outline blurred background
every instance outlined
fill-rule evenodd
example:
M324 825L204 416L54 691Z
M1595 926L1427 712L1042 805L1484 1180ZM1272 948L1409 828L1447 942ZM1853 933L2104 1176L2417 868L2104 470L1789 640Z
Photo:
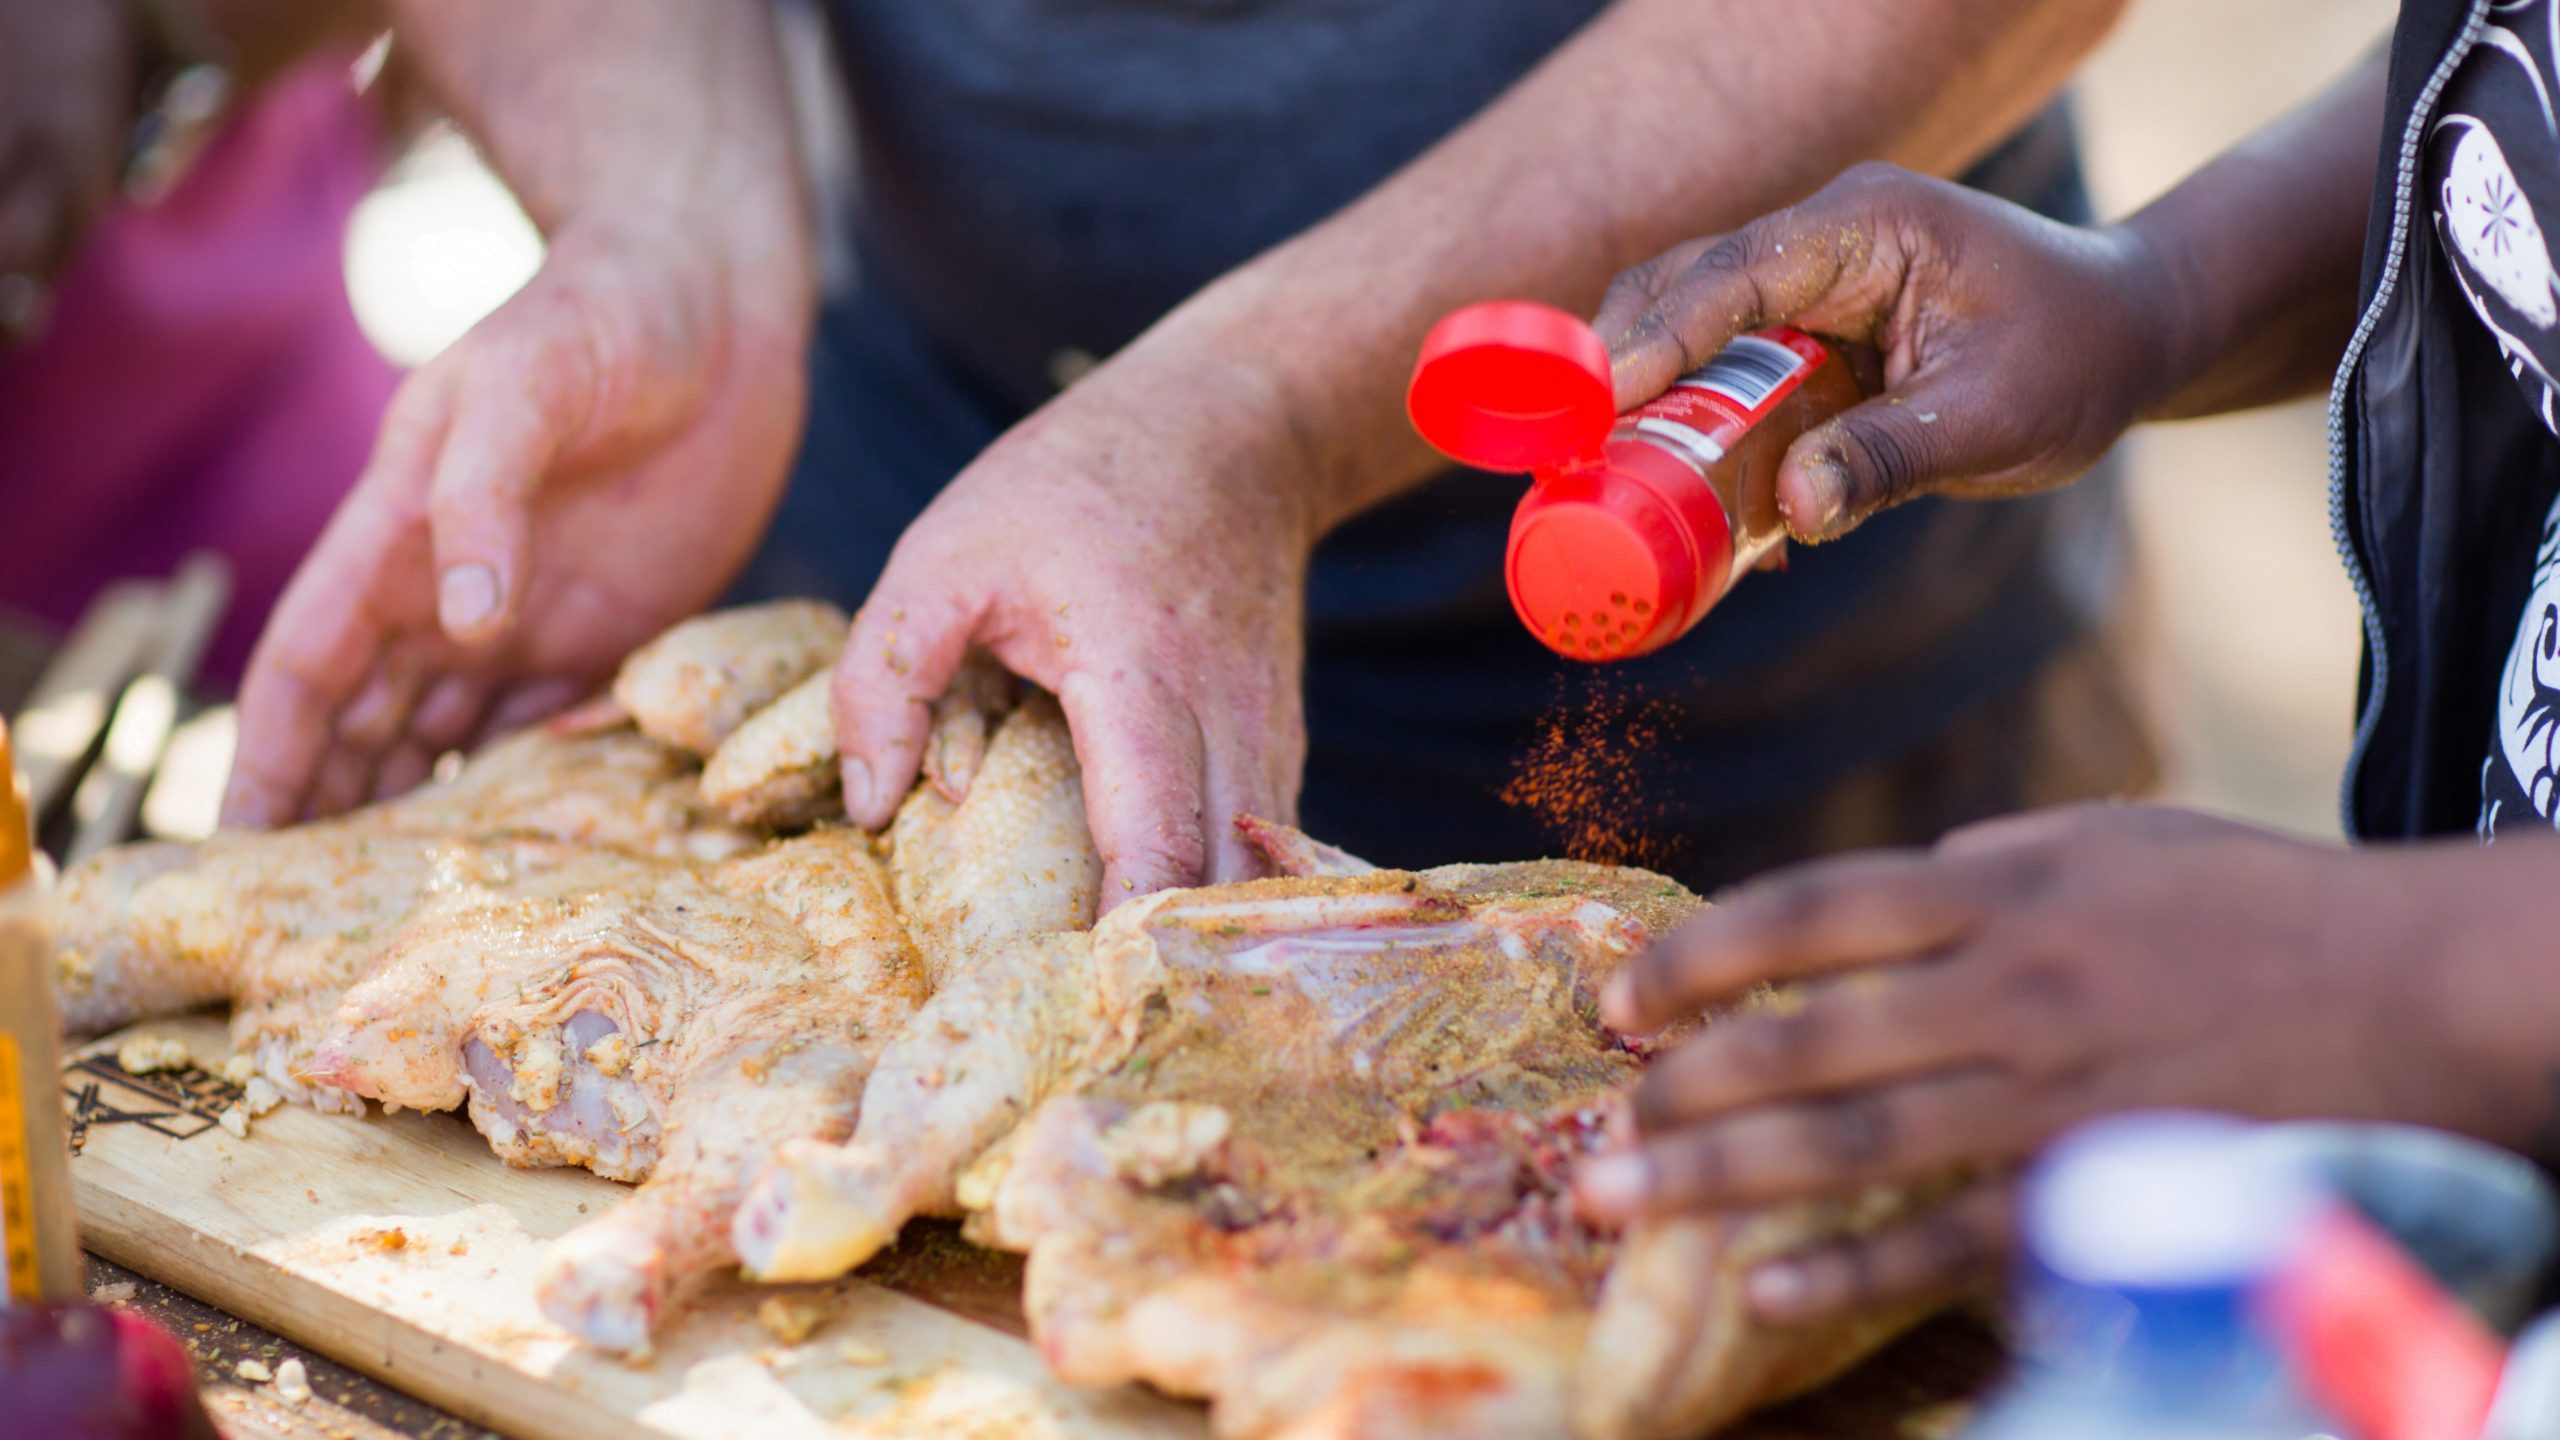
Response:
M2247 415L2148 428L2130 439L2139 570L2150 600L2144 651L2149 693L2167 751L2171 797L2311 835L2338 836L2337 784L2350 737L2360 628L2357 606L2332 542L2327 510L2325 402L2309 401ZM2389 0L2138 0L2086 72L2077 92L2092 186L2106 219L2134 210L2212 154L2327 85L2356 55L2385 37L2397 6Z

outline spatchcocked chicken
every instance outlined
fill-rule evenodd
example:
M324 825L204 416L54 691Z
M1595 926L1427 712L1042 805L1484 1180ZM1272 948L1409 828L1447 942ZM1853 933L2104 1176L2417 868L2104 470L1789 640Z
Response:
M1607 1232L1578 1217L1566 1188L1649 1053L1598 1022L1599 988L1697 897L1649 871L1558 862L1385 872L1286 827L1237 817L1280 878L1139 897L1094 924L1099 873L1071 740L1055 700L975 658L934 706L924 775L880 837L838 824L829 666L846 621L829 606L799 603L712 615L673 630L627 661L609 701L501 742L416 795L329 822L184 846L131 846L66 875L65 1013L82 1032L228 998L237 1045L286 1093L328 1109L460 1107L512 1164L578 1164L640 1185L631 1199L553 1244L535 1281L547 1314L597 1346L637 1352L692 1279L733 1264L775 1281L839 1275L889 1243L914 1215L965 1213L972 1238L1028 1254L1024 1306L1043 1355L1064 1378L1206 1397L1224 1437L1666 1437L1694 1434L1845 1367L1914 1316L1774 1332L1746 1323L1735 1278L1750 1262L1898 1214L1901 1194Z
M774 841L762 815L722 821L700 795L698 756L592 712L501 740L446 781L338 820L199 843L128 846L66 873L58 989L76 1033L229 999L236 1048L289 1097L344 1112L365 1103L467 1111L501 1156L521 1165L575 1164L642 1185L634 1198L556 1243L536 1280L546 1312L594 1345L637 1351L684 1282L732 1264L730 1213L780 1141L847 1137L875 1054L925 997L938 966L1042 932L1090 925L1101 866L1084 834L1080 777L1054 700L989 680L979 665L941 708L930 771L892 827L904 853L840 825ZM719 752L807 674L821 675L842 637L842 616L797 604L707 617L634 654L615 691L641 727ZM765 710L704 692L714 684L751 687Z
M1644 1052L1598 1023L1598 989L1697 897L1650 872L1558 862L1380 872L1296 832L1250 820L1243 827L1293 877L1157 895L1118 909L1090 933L1020 945L941 988L880 1058L852 1142L790 1141L737 1216L738 1247L754 1271L777 1278L816 1278L860 1262L914 1214L970 1210L973 1234L1030 1256L1024 1307L1045 1357L1064 1378L1092 1385L1134 1380L1211 1400L1224 1436L1664 1436L1692 1434L1836 1373L1914 1316L1774 1333L1747 1326L1739 1308L1739 1269L1791 1246L1894 1213L1898 1197L1880 1195L1864 1214L1807 1206L1615 1235L1581 1222L1566 1194L1571 1163L1600 1144L1607 1113L1641 1068Z

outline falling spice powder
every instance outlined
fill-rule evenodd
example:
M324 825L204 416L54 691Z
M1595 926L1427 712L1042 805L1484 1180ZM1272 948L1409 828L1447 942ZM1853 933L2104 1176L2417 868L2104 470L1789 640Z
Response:
M1521 758L1500 799L1531 811L1565 857L1586 862L1669 870L1679 857L1678 838L1662 826L1658 808L1644 797L1663 758L1656 752L1672 718L1672 706L1659 698L1637 703L1599 671L1583 671L1560 678L1557 695L1529 752Z

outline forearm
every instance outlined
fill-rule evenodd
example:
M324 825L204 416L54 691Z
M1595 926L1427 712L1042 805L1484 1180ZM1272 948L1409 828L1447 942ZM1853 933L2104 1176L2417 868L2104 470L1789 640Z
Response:
M2144 419L2186 418L2273 403L2327 387L2353 324L2362 248L2382 118L2386 58L2377 51L2322 95L2237 145L2119 228L2156 266L2165 320L2156 401L2145 408Z
M2375 1043L2414 1055L2422 1066L2462 1078L2459 1110L2446 1117L2421 1116L2530 1153L2547 1164L2560 1159L2560 951L2554 951L2549 898L2560 893L2560 839L2503 838L2491 848L2458 841L2404 851L2368 850L2359 886L2394 901L2389 911L2404 920L2365 937L2391 947L2405 989L2393 1013L2415 1017L2411 1034L2375 1036Z
M398 39L556 248L599 226L706 244L717 251L740 298L777 306L787 320L810 303L809 227L769 15L757 0L392 0Z
M1689 237L1728 229L1799 198L1858 160L1881 157L1939 175L1958 172L2045 104L2114 16L2121 0L1859 1L1821 6L1621 0L1493 106L1342 214L1215 283L1138 343L1255 367L1311 463L1310 517L1319 531L1427 474L1436 463L1402 418L1403 378L1424 331L1450 308L1495 295L1528 296L1588 314L1619 270Z

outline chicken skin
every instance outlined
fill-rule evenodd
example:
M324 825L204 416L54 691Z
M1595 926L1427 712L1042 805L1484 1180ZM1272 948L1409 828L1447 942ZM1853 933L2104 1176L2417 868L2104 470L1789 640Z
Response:
M359 1113L367 1100L428 1110L461 1107L510 1164L582 1166L641 1186L630 1200L555 1243L536 1281L546 1312L599 1347L636 1351L689 1282L733 1262L731 1213L779 1143L846 1139L876 1054L927 995L934 975L1046 932L1091 924L1101 866L1084 827L1080 772L1054 699L976 667L939 704L928 779L884 838L836 826L776 841L773 815L733 824L703 794L697 753L650 737L673 734L714 752L752 732L842 635L840 614L787 605L690 621L633 657L610 703L498 741L445 782L338 819L278 831L115 850L67 873L58 987L70 1025L82 1034L229 999L236 1047L294 1100ZM711 683L743 685L768 699L760 711L704 690Z
M290 1097L333 1111L359 1108L354 1097L310 1085L306 1068L343 992L374 962L391 933L416 910L445 894L494 890L532 879L597 850L665 860L713 859L759 843L757 836L716 822L700 807L686 758L626 729L562 737L538 727L498 741L450 779L341 818L264 834L225 832L202 842L137 844L110 850L62 876L57 992L68 1031L93 1034L144 1018L232 1000L233 1046Z
M1646 1051L1598 1023L1598 989L1697 897L1648 872L1556 862L1381 872L1280 826L1242 825L1295 877L1168 893L1123 906L1089 934L1015 948L940 989L880 1058L851 1144L787 1143L737 1215L739 1251L763 1274L815 1277L858 1263L916 1213L971 1209L972 1234L1029 1254L1025 1303L1035 1339L1058 1374L1091 1385L1138 1380L1212 1401L1215 1427L1230 1437L1581 1436L1588 1440L1694 1433L1835 1372L1916 1317L1771 1333L1741 1320L1740 1266L1861 1218L1807 1206L1618 1235L1580 1221L1567 1198L1570 1165L1597 1145Z
M925 969L893 908L886 873L861 832L832 828L712 867L671 866L602 851L505 891L457 892L420 911L337 1009L337 1025L310 1067L315 1080L367 1098L430 1110L468 1103L472 1119L510 1164L580 1164L617 1179L644 1181L632 1199L562 1239L547 1256L536 1285L547 1314L601 1348L639 1351L681 1284L734 1262L728 1227L738 1197L781 1140L847 1136L878 1047L925 1000Z

